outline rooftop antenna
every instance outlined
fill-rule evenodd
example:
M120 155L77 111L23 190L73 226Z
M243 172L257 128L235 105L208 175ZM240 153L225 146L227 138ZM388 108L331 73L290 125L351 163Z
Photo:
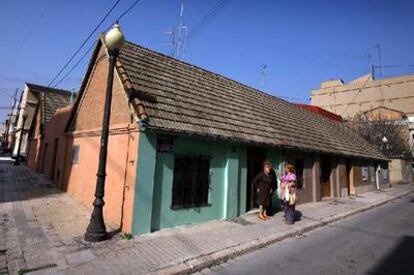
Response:
M179 20L178 31L177 39L176 52L176 57L179 58L180 56L180 54L184 49L186 38L187 31L187 27L184 25L183 24L184 4L184 0L181 0L181 4Z
M264 64L263 66L262 64L261 71L261 77L260 86L260 90L263 90L263 88L267 78L268 68L266 64Z
M170 55L171 57L175 57L175 49L176 45L175 36L175 31L174 29L170 29L168 30L163 32L163 34L170 36L171 42L165 44L171 47Z
M76 88L72 88L70 91L70 102L68 103L72 104L74 100L74 96L75 94Z
M384 74L383 70L381 58L381 51L380 46L378 43L376 46L378 53L378 60L379 64L378 68L379 66L381 73L381 77L382 79Z
M375 67L372 61L372 56L373 55L369 54L367 56L369 60L369 67L370 65L369 72L370 74L372 79L375 80Z
M183 52L186 44L187 36L187 26L183 25L184 5L184 0L181 0L180 12L179 17L178 27L177 28L173 28L164 32L164 34L169 35L171 40L172 41L166 45L172 46L171 47L170 57L171 56L178 59L179 59Z
M381 54L380 45L378 44L377 43L376 47L378 51L378 58L379 66L381 74L381 78L383 78L384 74L381 59ZM383 107L384 107L384 92L381 86L382 85L377 86L379 87L381 94L380 106Z

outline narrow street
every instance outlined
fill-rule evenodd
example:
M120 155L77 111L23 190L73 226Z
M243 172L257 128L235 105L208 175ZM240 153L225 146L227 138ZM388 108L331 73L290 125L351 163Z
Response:
M336 274L338 270L344 274L355 272L360 273L374 266L402 241L402 250L413 247L412 241L414 232L412 218L413 214L414 184L403 185L352 197L299 205L297 209L303 216L294 226L285 225L280 211L269 221L261 223L256 214L247 214L231 220L220 220L162 230L128 239L108 226L108 231L114 234L111 239L100 243L89 243L84 241L84 233L90 217L90 208L84 205L23 165L14 166L9 159L0 159L0 274L146 274L150 273L163 274L189 273L222 263L224 259L235 258L230 264L204 271L208 273L241 274L273 274L278 273L303 274L309 265L308 273ZM245 256L240 255L277 242L268 249L264 249ZM355 214L355 216L337 224L331 222ZM378 206L364 214L356 214ZM398 259L406 259L408 254L404 254ZM293 267L288 266L293 262L300 264ZM406 266L397 264L395 269ZM320 226L321 230L311 230ZM326 263L325 269L320 268Z
M321 228L298 237L280 242L220 265L199 273L206 274L300 274L413 274L414 228L414 194L386 205L339 222Z

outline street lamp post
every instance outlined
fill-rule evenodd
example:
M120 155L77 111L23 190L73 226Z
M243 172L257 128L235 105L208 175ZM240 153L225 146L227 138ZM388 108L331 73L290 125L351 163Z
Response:
M389 142L388 138L385 136L383 136L382 140L381 140L384 145L386 151L387 150L389 149L388 141ZM389 183L389 187L392 187L392 185L390 181ZM388 179L389 181L389 178Z
M382 140L381 140L386 147L388 146L388 138L385 136L383 136Z
M18 146L17 154L16 159L14 163L14 165L20 165L20 153L22 141L24 133L24 129L26 120L27 119L27 115L24 111L23 115L22 128L21 126L20 132L20 136Z
M119 49L121 48L124 41L124 37L118 24L115 24L109 32L105 36L105 45L108 50L109 68L107 82L106 96L104 108L104 113L103 117L101 138L100 143L99 160L96 183L95 196L93 204L93 210L90 221L85 234L85 240L91 242L99 242L107 239L108 237L103 215L104 197L106 171L107 151L109 131L109 128L111 109L113 78L116 61L119 53Z

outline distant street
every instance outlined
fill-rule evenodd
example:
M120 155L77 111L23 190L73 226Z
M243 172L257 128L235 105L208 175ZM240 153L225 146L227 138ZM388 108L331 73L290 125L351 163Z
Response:
M284 241L243 256L222 265L200 272L204 274L291 274L399 274L414 274L414 194L386 205L337 223L326 226L302 236Z

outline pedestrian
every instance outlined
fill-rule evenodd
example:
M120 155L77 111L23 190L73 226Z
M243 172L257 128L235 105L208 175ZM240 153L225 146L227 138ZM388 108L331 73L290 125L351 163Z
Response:
M274 186L273 186L275 181L274 174L270 171L272 171L272 164L269 160L263 161L263 171L261 172L253 179L252 184L258 194L259 213L258 218L263 221L269 218L266 210L269 204L271 194L272 194Z
M295 221L295 207L297 199L297 195L296 193L297 187L296 183L297 179L295 173L294 165L288 162L285 166L285 174L281 178L281 189L279 194L283 201L284 212L285 222L287 224L293 224Z

